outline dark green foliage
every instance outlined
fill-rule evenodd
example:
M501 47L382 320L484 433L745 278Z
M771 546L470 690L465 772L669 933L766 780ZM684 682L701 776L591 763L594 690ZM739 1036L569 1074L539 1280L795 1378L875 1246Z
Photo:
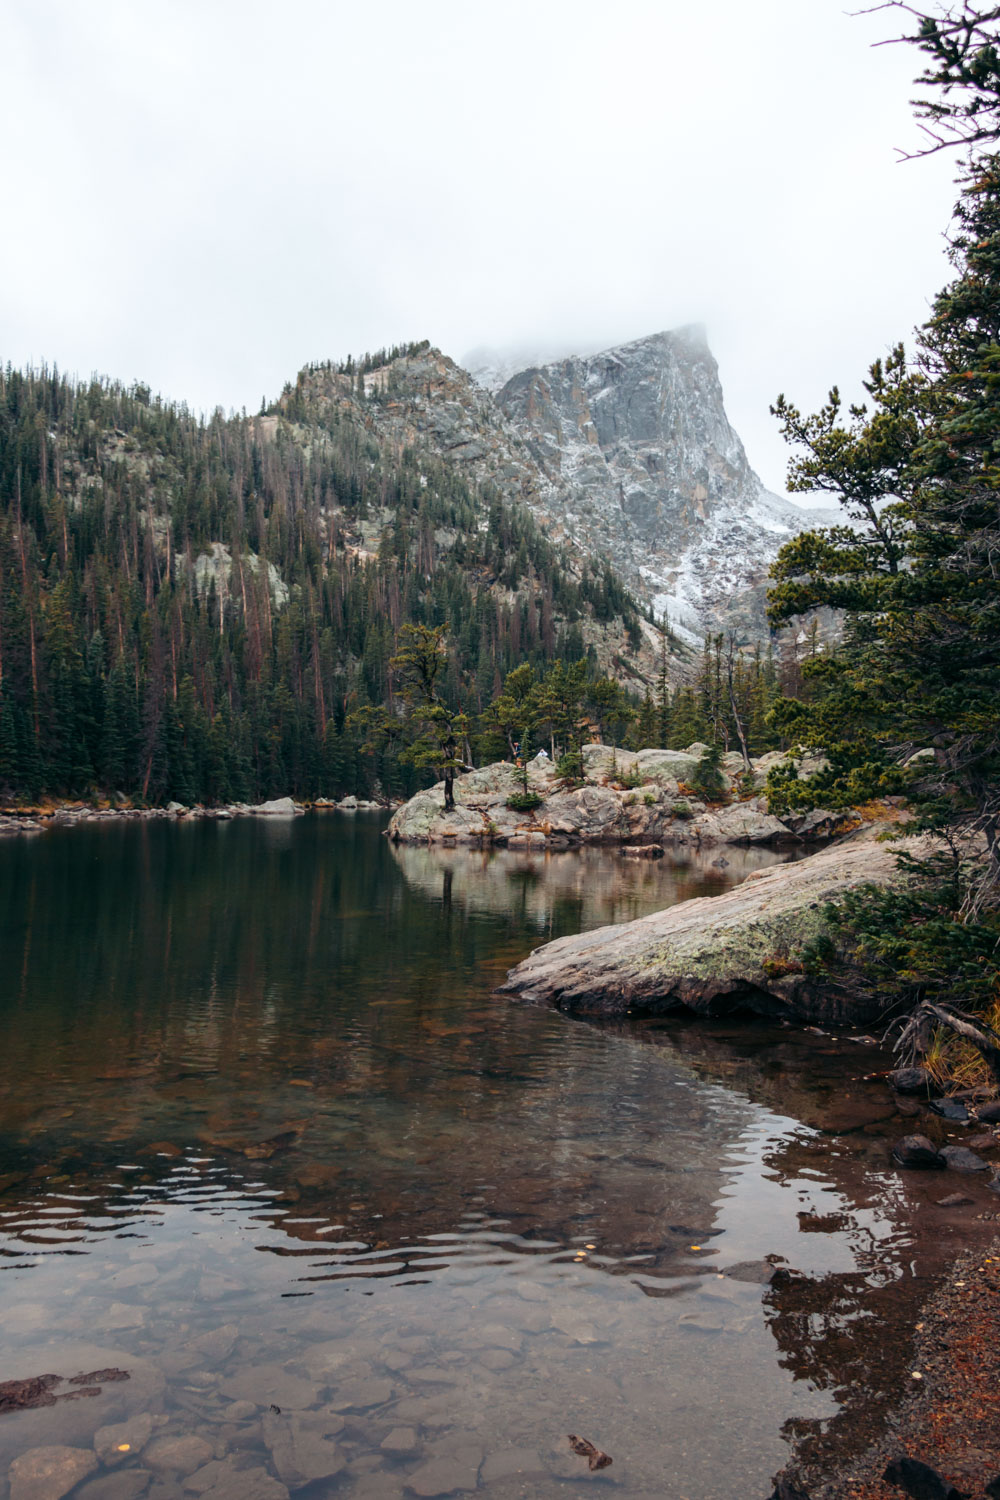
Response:
M726 780L721 766L722 748L716 742L705 747L698 761L689 782L692 790L706 800L718 800L724 795L726 788Z
M527 512L507 505L487 487L477 491L432 452L379 445L366 424L366 405L387 395L376 385L359 399L357 380L394 358L423 351L421 344L326 368L338 399L317 402L306 371L265 418L200 419L141 388L100 381L77 385L53 371L0 371L0 796L123 794L137 800L218 800L389 791L409 795L432 771L401 756L390 736L368 755L352 714L391 705L390 667L401 626L450 627L448 658L437 691L449 711L482 712L512 668L584 659L583 622L636 618L636 607L610 570L596 566L579 581Z
M582 780L583 774L582 755L577 751L572 751L561 756L556 763L555 767L556 773L561 778L572 781Z
M529 791L513 792L506 800L507 807L518 812L527 812L532 811L542 804L544 798L536 792Z
M912 878L908 887L892 890L871 885L854 890L826 909L826 918L847 935L849 950L845 960L835 963L836 972L877 991L885 1000L885 1010L910 1010L923 999L957 1005L966 1010L987 1011L996 1001L1000 979L1000 917L994 910L979 921L968 918L968 899L977 875L950 850L921 862L900 855ZM831 967L829 951L811 956L813 970Z

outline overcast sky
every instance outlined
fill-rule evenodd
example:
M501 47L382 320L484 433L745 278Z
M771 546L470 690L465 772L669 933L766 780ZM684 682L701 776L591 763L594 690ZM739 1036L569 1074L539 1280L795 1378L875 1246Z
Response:
M703 321L720 365L729 414L764 480L782 488L786 454L766 408L779 390L812 407L834 380L854 392L868 362L925 316L929 299L948 277L943 248L958 162L945 156L899 165L894 151L919 139L908 103L920 58L913 48L871 45L898 29L899 12L852 18L841 0L598 0L351 0L157 0L0 0L4 228L0 240L0 359L138 379L197 408L257 408L305 363L426 336L458 360L476 345L600 348L686 322Z

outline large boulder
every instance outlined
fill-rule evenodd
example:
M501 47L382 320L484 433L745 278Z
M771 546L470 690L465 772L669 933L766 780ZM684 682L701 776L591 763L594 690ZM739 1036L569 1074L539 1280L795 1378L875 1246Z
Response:
M756 798L746 802L737 803L705 812L686 826L685 837L703 844L724 843L763 844L792 840L796 837L786 824L766 811L766 804L763 799Z
M664 785L672 783L672 790L676 791L676 783L681 781L688 782L693 775L700 759L700 749L695 753L689 751L679 751L656 749L647 749L639 752L636 757L637 769L645 780L656 781Z
M251 807L250 811L255 815L264 816L293 817L303 809L298 808L291 797L284 797L266 801Z
M906 878L898 869L894 850L866 835L826 849L804 860L751 875L744 883L719 896L691 900L631 922L601 928L547 943L511 971L501 992L577 1013L619 1014L629 1011L660 1012L684 1007L703 1014L745 1008L762 1014L832 1024L868 1020L878 1012L878 1002L853 995L803 973L796 957L808 942L833 935L823 915L823 905L866 881L894 884Z

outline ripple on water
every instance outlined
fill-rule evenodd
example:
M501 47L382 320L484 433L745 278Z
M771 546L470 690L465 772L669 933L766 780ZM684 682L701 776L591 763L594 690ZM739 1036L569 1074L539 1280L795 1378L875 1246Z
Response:
M390 851L376 833L332 819L299 819L277 844L249 824L190 828L77 829L19 852L13 904L0 918L4 971L22 976L14 1005L0 1005L0 1044L9 1063L0 1109L0 1308L5 1336L2 1378L74 1373L120 1365L133 1378L96 1396L2 1418L0 1453L51 1443L94 1444L98 1430L148 1416L150 1431L120 1458L123 1471L181 1477L194 1456L193 1493L242 1481L241 1497L326 1482L351 1499L482 1485L501 1498L563 1495L588 1472L564 1434L585 1434L615 1459L593 1480L632 1495L732 1500L765 1491L794 1434L836 1432L854 1403L875 1404L897 1374L881 1319L905 1320L935 1264L919 1232L921 1189L887 1170L884 1094L858 1080L879 1058L760 1027L663 1023L593 1028L489 998L489 984L541 937L631 915L704 890L708 878L691 856L635 871L599 852L539 859Z

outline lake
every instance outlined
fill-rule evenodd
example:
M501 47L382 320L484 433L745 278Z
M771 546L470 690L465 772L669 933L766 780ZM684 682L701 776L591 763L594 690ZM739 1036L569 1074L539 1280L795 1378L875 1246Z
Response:
M879 1046L735 1018L586 1024L494 996L505 971L543 940L717 891L783 855L730 849L634 863L607 849L536 855L389 846L382 816L329 813L284 820L86 824L0 845L0 1380L97 1371L87 1387L58 1387L55 1405L0 1415L0 1464L55 1442L101 1453L102 1468L81 1478L87 1500L320 1497L395 1497L480 1491L492 1497L575 1497L588 1488L652 1500L762 1500L796 1440L819 1462L856 1442L907 1371L907 1327L950 1252L979 1232L983 1190L964 1213L936 1209L941 1182L891 1170L888 1143L905 1130L876 1071L888 1065ZM592 1473L566 1435L592 1441L614 1462Z

